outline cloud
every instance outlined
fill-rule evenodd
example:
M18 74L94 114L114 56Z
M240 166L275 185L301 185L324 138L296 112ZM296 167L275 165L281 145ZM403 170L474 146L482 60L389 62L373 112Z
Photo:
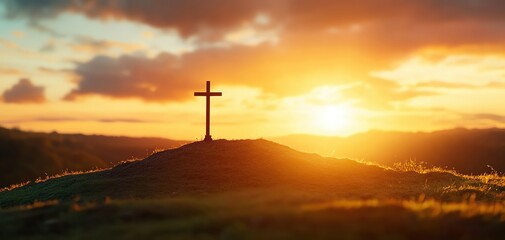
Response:
M65 35L52 29L53 28L48 27L40 22L36 19L30 19L28 23L29 26L34 29L42 33L48 34L49 35L55 38L60 38L65 37Z
M366 53L369 59L373 59L382 66L406 56L417 49L429 46L465 46L474 44L487 45L504 45L505 31L503 27L505 2L501 0L443 0L437 1L415 0L368 0L354 1L320 0L307 1L303 0L246 0L242 1L226 0L203 1L195 0L146 0L142 1L132 0L101 1L95 0L49 0L45 1L31 0L4 0L9 18L28 18L31 22L40 23L42 19L55 17L63 13L75 13L99 20L127 20L146 24L161 29L176 29L184 38L196 37L199 47L208 47L207 41L240 40L253 45L257 42L272 39L279 40L282 46L286 44L290 45L286 51L293 51L293 48L322 49L334 48L336 44L343 49L352 49ZM86 48L118 47L123 48L117 44L87 41Z
M71 91L65 98L67 100L73 100L79 96L92 94L101 95L118 98L140 98L146 101L166 101L170 100L174 101L181 100L188 98L190 91L196 89L196 81L189 76L185 75L178 66L178 61L176 56L169 54L163 54L153 59L141 56L127 55L122 56L116 59L104 56L98 56L88 62L79 64L74 71L80 78L77 88Z
M475 120L479 121L486 120L491 121L497 123L505 123L505 116L503 115L487 113L478 113L476 114L462 114L463 119L468 120Z
M51 52L55 51L57 46L56 41L55 39L50 39L47 43L43 45L40 49L41 52Z
M17 69L12 68L0 67L0 75L19 75L23 73L23 72Z
M192 92L201 89L205 80L211 80L218 83L225 83L231 85L245 85L249 84L255 87L260 87L269 91L276 87L268 84L273 82L273 74L257 64L262 56L271 50L271 46L263 45L253 48L246 47L224 48L210 48L186 54L181 56L168 53L163 53L153 58L131 54L123 55L117 58L102 56L98 56L87 62L78 63L74 71L80 79L77 87L66 96L66 100L72 100L79 96L92 94L120 98L138 98L148 101L164 102L173 101L183 101L193 97ZM252 71L251 74L244 74L244 71Z
M259 14L263 13L271 17L274 21L298 28L322 28L364 22L398 20L413 20L417 22L440 23L471 20L484 21L504 20L503 11L505 4L502 0L443 0L437 1L415 0L408 1L400 0L369 0L353 1L319 0L308 1L302 0L247 0L243 1L227 0L202 1L196 0L146 0L142 1L132 0L101 1L97 0L47 0L43 2L36 0L5 0L8 17L26 17L32 19L37 19L54 17L64 12L80 13L91 18L102 19L124 19L143 23L160 28L176 28L184 35L190 35L205 29L221 30L234 28L245 22L250 21Z
M201 89L205 80L211 80L215 83L233 85L243 85L257 87L269 92L280 94L297 89L284 87L281 82L274 80L283 70L269 64L271 60L258 64L273 47L269 45L262 45L257 47L211 48L197 51L180 56L168 53L162 53L153 58L132 54L126 54L117 58L105 56L98 56L87 62L78 63L73 72L80 78L77 86L64 98L71 101L82 95L99 95L117 98L138 98L150 102L182 101L193 98L193 92Z
M150 102L170 102L183 101L193 98L192 92L201 89L205 80L210 80L219 85L244 86L260 89L263 93L275 98L305 94L309 90L321 85L338 86L353 85L342 92L346 99L361 101L363 106L372 107L387 107L390 103L433 93L427 91L403 89L401 85L389 80L372 78L362 73L351 78L319 77L313 73L318 64L324 70L340 68L348 65L338 66L341 61L335 61L328 65L318 63L319 59L307 59L296 54L291 58L286 53L275 51L275 46L264 44L256 47L213 48L197 51L179 56L167 53L163 53L154 58L136 55L123 55L117 58L105 56L99 56L87 62L78 63L74 71L80 80L75 88L66 96L66 100L74 100L79 97L87 95L98 95L116 98L135 98ZM291 62L281 61L282 58L289 58Z
M422 82L418 83L413 86L414 88L418 88L449 89L482 89L491 88L489 89L505 88L505 83L499 82L489 82L482 85L476 85L461 83L453 83L441 81L430 81L428 82Z
M188 0L140 1L130 0L108 1L84 1L50 0L43 2L35 0L6 0L7 17L26 17L32 19L41 19L54 17L64 12L71 12L80 13L90 18L127 20L141 22L155 27L164 28L176 28L183 36L188 36L201 31L209 29L231 29L239 25L245 21L252 19L258 11L270 5L267 0L247 1L241 1L219 0L210 1Z
M125 52L130 52L141 49L142 45L138 44L134 44L122 42L103 40L97 40L87 36L77 36L75 39L75 43L73 43L69 46L74 50L84 52L99 53L113 49L119 49Z
M3 95L4 102L9 103L41 103L45 102L44 87L38 86L34 86L29 79L20 79L19 82L9 89L4 92Z
M15 43L11 41L1 38L0 39L0 45L6 48L14 49L18 49L21 47Z
M468 88L487 87L485 84L505 82L505 57L501 54L496 53L492 54L483 53L479 54L445 53L444 50L435 50L438 54L424 54L420 52L390 70L384 70L372 73L376 76L393 80L406 85L412 85L420 87L451 88Z
M342 94L344 98L358 101L357 105L363 108L374 109L383 109L391 107L392 103L406 100L417 97L433 95L437 93L429 91L420 90L413 88L404 89L398 84L392 81L378 78L369 78L367 82L362 82L348 88L342 90Z
M111 123L161 123L161 121L151 120L145 120L133 118L83 118L61 117L38 117L36 118L27 118L10 120L6 120L0 121L4 124L18 124L30 122L90 122Z
M206 1L192 0L141 1L131 0L101 1L90 0L84 1L49 0L43 2L35 0L5 0L7 16L13 18L19 17L37 20L55 17L62 13L78 13L93 19L104 20L112 19L133 21L164 29L176 29L183 37L213 36L206 41L234 40L228 47L215 46L200 42L195 51L179 56L163 53L154 58L126 54L115 58L98 56L87 62L78 63L74 71L81 79L75 89L67 95L67 99L74 99L80 96L94 94L117 98L138 98L148 101L166 102L190 99L192 90L199 89L202 82L208 80L230 85L244 85L257 88L277 96L291 96L304 93L320 85L337 85L355 84L344 92L346 97L360 100L362 104L371 107L387 106L391 103L434 93L417 88L405 89L391 78L377 80L368 75L373 70L387 69L416 50L429 46L503 45L505 31L503 27L505 2L500 0L443 0L437 1L415 0L389 0L347 1L325 0L247 0L243 1L225 0ZM98 54L108 48L118 48L127 52L128 46L105 41L80 38L74 47L88 50ZM270 33L275 28L275 37L279 41L256 44L260 32ZM252 46L234 45L234 41L244 41L244 38L254 40ZM256 24L254 30L240 30L252 23Z
M35 52L16 43L2 38L0 38L0 48L3 48L7 50L8 51L12 51L25 56L23 57L42 57L42 56L39 52ZM9 56L9 58L12 58L14 56Z
M20 31L15 31L11 32L11 35L15 37L16 38L20 39L24 38L26 34L24 32Z
M371 0L349 1L319 0L314 1L294 0L284 1L288 8L288 12L298 25L322 26L341 25L355 22L388 21L392 19L401 20L410 19L419 22L447 22L470 19L487 20L504 19L502 12L505 3L500 0L481 0L477 1L469 0L444 0L436 1L414 0L409 1L399 0Z
M415 0L369 0L353 1L319 0L308 1L302 0L247 0L243 1L225 0L204 1L194 0L147 0L143 1L131 0L100 1L94 0L81 1L49 0L43 2L35 0L5 0L7 16L12 18L19 17L35 20L55 17L64 12L82 14L90 18L102 20L115 19L139 22L163 29L177 29L184 37L207 36L207 40L219 41L246 37L254 43L267 39L279 39L279 46L289 45L283 51L324 51L325 55L339 45L342 51L352 49L356 52L363 52L361 58L375 59L375 64L382 66L406 56L417 49L432 45L455 46L464 46L473 44L490 45L504 45L505 31L503 27L505 2L501 0L443 0L437 1ZM102 48L112 44L104 42L89 42L86 46ZM244 26L255 23L254 28L244 30ZM203 42L197 42L203 47L208 46ZM262 37L259 33L269 33ZM303 48L307 50L299 50L295 48Z
M505 88L505 83L501 82L491 82L487 84L486 87L491 88Z

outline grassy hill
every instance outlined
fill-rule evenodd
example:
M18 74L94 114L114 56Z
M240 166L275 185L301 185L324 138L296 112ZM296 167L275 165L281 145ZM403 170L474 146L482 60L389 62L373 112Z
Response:
M264 140L220 140L212 142L198 142L154 154L143 160L123 163L107 170L66 176L24 186L0 193L0 238L20 237L32 239L54 237L65 239L114 238L130 239L149 238L194 239L250 239L307 238L330 239L340 238L355 239L381 238L388 239L425 239L430 238L471 239L477 236L483 239L499 239L505 235L505 180L498 176L472 177L444 172L426 172L400 171L362 164L350 160L330 158L299 152L285 146Z
M66 171L80 171L100 168L111 167L123 160L143 158L151 154L154 150L171 148L180 146L186 142L157 138L142 138L114 137L93 135L46 133L27 132L13 129L0 128L0 188L19 183L62 173Z
M307 152L312 152L327 156L365 160L389 166L411 160L418 162L425 162L428 167L436 166L454 170L466 174L475 174L490 173L494 170L505 173L505 129L453 129L426 133L421 131L417 133L373 131L354 135L346 138L338 137L326 137L306 135L294 135L272 139L277 142Z
M427 162L427 167L436 166L445 167L466 174L476 174L489 173L495 170L499 172L505 172L505 130L499 129L468 130L464 129L455 129L430 133L410 133L374 131L355 135L347 138L298 135L276 138L275 141L305 152L312 152L327 156L371 161L384 165L390 166L410 160ZM44 133L29 132L12 129L0 128L0 177L0 188L15 184L55 175L68 171L84 171L99 168L106 168L111 167L124 160L144 158L158 149L168 149L180 146L188 142L157 138L138 138L72 134Z
M112 169L84 174L80 174L51 179L41 183L29 185L6 192L0 193L0 203L2 207L55 199L70 200L77 196L95 200L107 197L116 198L133 198L160 197L173 195L202 194L233 191L247 189L277 187L292 188L297 190L323 192L348 195L357 198L370 196L381 197L410 197L424 194L440 196L448 184L458 186L464 183L461 178L447 173L437 173L423 174L388 170L375 166L364 165L350 160L320 157L319 155L302 153L281 145L264 140L239 140L235 141L220 140L211 142L197 142L178 148L157 153L143 160L123 163L116 166ZM452 197L448 193L445 198Z

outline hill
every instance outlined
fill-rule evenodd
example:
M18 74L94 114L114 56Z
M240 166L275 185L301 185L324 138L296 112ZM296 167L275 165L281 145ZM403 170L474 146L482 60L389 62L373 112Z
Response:
M53 178L43 182L31 184L0 193L0 238L45 239L50 238L73 239L150 239L159 238L182 239L309 239L393 239L501 239L505 234L505 209L504 200L505 181L497 176L471 177L442 172L426 172L398 171L358 163L352 160L328 158L296 151L288 147L264 140L219 140L211 142L195 142L178 148L156 153L142 160L123 163L107 170Z
M326 156L349 158L370 161L389 166L411 160L427 163L427 167L437 166L455 170L460 173L469 174L478 174L489 173L495 170L501 173L505 172L505 129L453 129L427 133L421 132L413 133L399 132L372 131L347 137L328 137L305 135L294 135L276 138L271 138L277 142L307 152L317 153Z
M505 129L484 129L478 130L454 129L427 133L416 133L373 131L354 135L346 138L303 135L295 135L277 138L271 138L275 141L305 152L311 152L326 156L371 161L387 166L391 166L411 160L418 162L425 162L427 167L437 166L455 170L465 174L477 174L490 173L494 170L505 173ZM111 167L124 160L144 158L158 149L168 149L180 146L188 142L159 138L142 138L73 134L45 133L29 132L12 129L0 128L0 176L0 188L19 183L59 174L68 171L85 171L98 168L106 168Z
M412 172L402 172L384 169L376 166L370 166L344 159L325 158L315 154L306 154L266 140L239 140L235 141L219 140L211 142L198 142L186 145L179 148L156 153L146 159L119 164L112 169L84 174L72 175L51 179L41 183L32 184L9 191L0 193L0 206L10 206L54 199L69 200L76 196L92 199L100 199L105 197L118 198L139 198L194 194L206 194L259 188L260 189L279 187L307 192L314 192L347 196L355 198L370 197L399 197L406 198L426 194L430 196L440 196L450 187L462 186L467 183L460 177L447 173L433 173L423 174ZM456 190L442 195L447 199L455 196L459 199L461 195ZM485 192L479 193L479 197L492 196L493 188Z
M74 134L43 133L29 132L13 129L0 128L0 181L0 188L19 183L62 173L66 171L84 171L99 168L111 167L123 160L143 158L157 149L165 149L177 147L186 142L157 138L137 138Z

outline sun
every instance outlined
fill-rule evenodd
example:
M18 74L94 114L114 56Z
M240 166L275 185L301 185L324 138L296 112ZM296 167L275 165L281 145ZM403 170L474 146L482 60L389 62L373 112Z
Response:
M319 134L330 135L340 134L344 134L350 131L351 126L353 118L353 110L351 106L342 104L340 105L327 105L315 107L313 108L312 113L313 119L312 119L314 131Z

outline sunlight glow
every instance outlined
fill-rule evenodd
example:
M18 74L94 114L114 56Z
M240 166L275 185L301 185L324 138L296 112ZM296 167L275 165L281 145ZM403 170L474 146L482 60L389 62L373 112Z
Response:
M350 127L353 117L352 110L351 106L347 105L325 105L318 107L314 107L312 112L314 128L318 133L325 134L336 134L340 133Z

